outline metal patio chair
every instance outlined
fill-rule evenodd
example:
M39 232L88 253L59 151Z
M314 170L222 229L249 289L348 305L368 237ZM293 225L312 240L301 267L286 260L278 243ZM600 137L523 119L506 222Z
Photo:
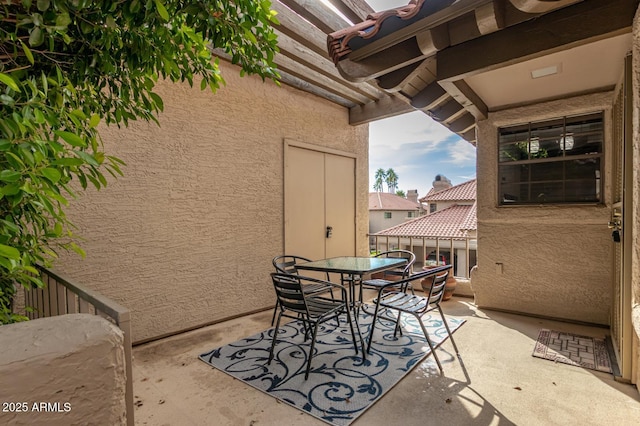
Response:
M296 265L299 263L312 261L309 259L301 256L291 255L281 255L273 258L272 263L277 273L292 274L299 274ZM319 294L327 292L331 292L331 298L334 299L333 292L333 287L325 285L321 283L305 283L303 289L306 294ZM274 309L271 324L273 327L279 304L277 299ZM330 281L329 273L326 273L326 282Z
M345 313L350 327L353 342L356 354L358 354L358 348L351 316L351 311L347 301L346 290L344 286L314 278L291 274L273 273L271 275L274 287L278 300L279 312L274 330L269 358L267 364L272 362L281 319L285 317L304 322L305 342L311 337L305 376L305 381L308 377L316 341L317 333L319 325L334 318L339 322L338 317ZM304 287L316 284L326 287L330 286L340 291L342 297L341 300L328 298L317 295L310 295L304 291ZM363 360L364 358L364 342L358 328L359 334L363 349Z
M360 289L360 301L362 301L363 293L363 289L372 289L378 291L378 298L383 288L387 291L394 289L404 291L404 288L397 286L388 286L391 283L407 277L412 273L412 267L416 260L416 256L412 251L398 249L396 250L392 250L377 254L375 257L400 258L405 258L407 263L397 268L379 272L379 277L374 278L362 281ZM409 288L413 294L413 289L409 281L403 285Z
M458 358L460 359L460 355L452 334L440 305L444 294L446 281L451 269L451 264L434 269L422 271L395 282L391 282L386 286L391 289L404 287L405 291L392 290L387 292L385 287L380 288L380 295L375 301L375 309L366 352L370 352L377 317L381 308L398 311L394 333L395 338L400 329L401 317L403 313L413 315L418 321L440 371L443 375L443 369L432 342L421 318L426 313L437 310L440 315ZM431 279L431 284L424 297L406 292L407 285L414 280Z

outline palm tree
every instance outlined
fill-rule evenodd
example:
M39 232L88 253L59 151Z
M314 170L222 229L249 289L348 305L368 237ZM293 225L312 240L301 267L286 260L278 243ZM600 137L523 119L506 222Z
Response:
M389 168L386 172L386 181L388 189L388 192L393 193L394 193L397 188L398 182L398 177L393 168Z
M385 181L386 177L386 173L384 169L380 168L376 170L375 176L375 180L374 184L373 189L378 192L382 192L383 190L383 184Z

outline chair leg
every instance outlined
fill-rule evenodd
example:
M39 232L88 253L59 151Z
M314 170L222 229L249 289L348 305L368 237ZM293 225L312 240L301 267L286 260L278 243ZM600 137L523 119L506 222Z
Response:
M267 364L268 365L270 365L271 361L272 361L277 335L281 318L281 312L278 316L275 328L273 334L271 347L269 357Z
M435 359L441 374L442 375L444 374L442 366L436 352L435 348L421 319L417 314L414 314L414 315L418 321L421 327L431 351Z
M276 316L276 313L279 307L279 300L276 300L276 304L274 308L271 324L273 327Z
M441 316L446 329L453 346L457 356L458 354L459 356L459 351L456 344L451 331L449 327L443 312L439 304L437 306Z
M370 350L376 323L379 312L380 300L380 295L379 295L376 301L376 306L374 311L373 318L371 325L371 328L368 340L367 349L366 353L370 353Z
M401 314L402 314L399 310L398 312L398 317L397 317L395 326L394 331L394 338L398 337L397 336L398 331L400 331L401 336L402 335L402 331L400 326L401 318Z
M356 355L359 353L354 329L352 321L352 317L348 306L345 311L350 328L354 345ZM364 340L360 331L357 318L354 319L362 347L363 356L362 357L364 361L366 359L365 348Z
M313 329L312 336L312 341L311 341L306 370L305 373L305 380L307 380L309 375L311 362L312 361L315 345L317 333L317 331L319 324L320 323L316 322Z

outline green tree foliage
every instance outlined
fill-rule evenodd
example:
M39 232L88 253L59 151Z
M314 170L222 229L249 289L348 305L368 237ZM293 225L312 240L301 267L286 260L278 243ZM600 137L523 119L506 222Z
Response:
M386 171L381 168L377 169L377 170L375 174L375 180L373 188L375 192L381 192L383 191L383 187L386 177Z
M11 302L16 290L15 285L42 286L33 266L38 262L48 265L60 249L84 253L74 242L73 226L65 215L64 209L75 195L71 186L85 188L90 185L99 189L107 184L106 174L116 177L122 174L123 161L104 153L98 129L99 124L126 126L133 120L157 121L157 115L163 108L163 101L153 90L159 78L193 84L199 79L201 89L215 90L224 83L211 48L223 49L245 73L257 74L264 79L278 79L272 59L277 51L276 38L271 25L277 22L268 0L207 0L197 1L149 0L0 0L0 324L25 319L11 311Z
M386 172L385 176L387 177L385 179L387 184L388 190L388 192L393 193L395 193L396 190L398 185L398 177L393 168L389 168Z
M405 198L406 198L406 194L404 190L396 190L395 194L398 196Z

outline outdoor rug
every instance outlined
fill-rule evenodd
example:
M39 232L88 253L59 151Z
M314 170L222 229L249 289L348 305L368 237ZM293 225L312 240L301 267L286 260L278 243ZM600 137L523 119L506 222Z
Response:
M379 319L370 353L363 362L358 338L359 352L356 356L348 325L343 315L339 325L332 321L320 326L314 355L308 380L304 380L309 341L304 342L304 333L300 321L294 321L280 327L271 365L267 364L273 332L273 328L202 354L198 358L214 367L272 396L330 424L339 425L348 425L387 392L431 352L416 320L405 315L403 319L403 335L394 340L393 333L394 323L386 319ZM423 321L434 344L438 346L448 337L440 316L436 312L434 316L424 315ZM365 342L369 334L372 316L361 313L359 320ZM463 324L464 320L446 317L452 332ZM427 361L433 363L436 372L435 362L432 357Z
M612 373L612 364L606 344L605 339L577 335L545 329L541 329L532 356L541 358L557 362L586 368L609 373Z

